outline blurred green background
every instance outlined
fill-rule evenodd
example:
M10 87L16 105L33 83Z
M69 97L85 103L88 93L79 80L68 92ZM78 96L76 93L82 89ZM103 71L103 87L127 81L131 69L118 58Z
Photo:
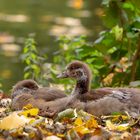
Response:
M2 83L2 88L5 92L9 92L9 91L16 82L23 79L23 70L24 66L20 58L20 56L24 43L25 39L27 38L29 34L35 34L35 38L37 42L38 50L43 53L45 52L48 56L48 60L51 62L54 52L58 50L58 45L56 41L55 41L58 36L63 35L75 36L82 35L88 35L90 40L94 40L97 38L97 34L104 28L99 18L103 13L100 5L101 1L99 0L50 0L23 0L25 1L17 0L0 0L0 83Z

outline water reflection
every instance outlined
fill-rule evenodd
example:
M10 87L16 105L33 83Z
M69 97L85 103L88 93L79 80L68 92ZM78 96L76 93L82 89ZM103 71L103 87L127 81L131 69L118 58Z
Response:
M9 15L4 13L0 13L0 19L1 21L12 22L25 22L29 21L29 17L28 17L25 15Z
M80 19L73 18L69 17L56 17L54 21L56 25L52 26L49 32L51 34L49 35L57 36L64 35L73 36L77 36L82 34L87 35L89 34L89 32L82 24Z
M4 56L9 57L13 57L17 56L19 52L21 49L19 45L15 44L2 44L1 47L1 52Z
M6 33L1 33L0 36L0 44L11 43L13 43L15 41L15 37L10 35Z
M47 1L41 0L37 1L33 0L25 0L23 1L15 0L11 2L10 0L0 0L0 59L0 63L1 67L0 72L0 82L2 82L4 91L8 91L16 81L23 79L23 65L20 59L20 53L22 49L25 38L31 33L35 33L37 42L39 47L40 53L44 52L48 54L49 61L51 62L54 52L58 50L58 44L54 41L58 35L66 34L71 36L78 35L88 35L92 40L96 38L98 32L103 28L99 19L98 16L101 16L103 14L102 9L99 8L100 0L90 0L86 1L82 0L63 0L59 1L55 0L45 0Z

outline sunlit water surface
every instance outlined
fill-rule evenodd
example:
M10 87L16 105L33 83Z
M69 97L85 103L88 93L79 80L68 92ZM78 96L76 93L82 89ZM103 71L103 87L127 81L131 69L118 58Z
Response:
M90 40L95 40L98 34L103 28L103 27L99 18L103 13L100 7L100 0L85 0L87 1L81 0L37 0L39 1L31 0L23 0L25 1L17 0L0 0L0 82L3 86L2 88L5 92L9 92L9 91L16 82L23 79L23 72L24 66L20 58L21 51L24 45L25 38L27 38L30 33L34 33L36 40L38 44L38 49L39 51L47 54L50 62L51 62L53 55L54 57L54 52L58 50L58 43L55 41L58 36L65 35L75 36L80 35L88 35Z

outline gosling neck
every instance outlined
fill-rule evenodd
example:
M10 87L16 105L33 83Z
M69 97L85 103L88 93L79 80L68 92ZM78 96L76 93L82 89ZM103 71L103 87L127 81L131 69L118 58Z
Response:
M90 84L91 82L90 77L86 76L85 78L81 78L76 81L76 85L74 89L73 94L85 94L85 93L89 92L90 88Z

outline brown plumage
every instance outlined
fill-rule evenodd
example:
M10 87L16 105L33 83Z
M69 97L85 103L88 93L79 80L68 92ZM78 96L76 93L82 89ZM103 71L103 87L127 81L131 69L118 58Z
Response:
M60 74L59 73L58 78L71 78L76 80L76 84L74 89L72 93L73 94L77 94L80 96L76 96L82 101L96 100L101 98L105 96L113 93L118 91L126 93L139 93L140 95L140 89L134 88L111 88L107 87L105 88L91 89L90 87L92 76L91 71L87 64L84 63L80 61L74 61L72 62L66 66L66 70Z
M33 106L38 108L41 109L43 105L46 101L42 99L38 98L40 99L35 99L32 95L28 93L23 93L25 94L20 94L16 96L12 99L12 109L15 110L20 110L25 106L28 104L34 105Z
M65 92L55 87L42 87L38 89L37 89L33 96L34 96L35 99L40 98L45 100L46 101L51 101L56 99L59 98L67 97L68 96L64 93Z
M51 101L60 98L67 97L65 93L62 91L56 88L42 87L40 88L36 82L33 80L29 79L27 80L19 81L13 88L11 96L12 98L12 109L15 110L21 110L24 106L28 104L32 104L35 107L39 107L37 108L42 109L44 110L44 107L47 102L45 101Z
M82 109L89 113L90 113L96 116L107 115L108 115L114 112L123 112L121 113L127 112L132 116L137 118L140 112L140 94L136 93L137 92L133 93L132 92L126 93L119 91L117 91L100 99L93 101L85 102L81 102L78 98L77 100L77 95L71 95L67 97L62 98L47 102L41 99L35 99L29 94L24 94L24 96L19 95L13 99L15 109L22 109L22 107L29 103L33 105L34 107L38 107L40 110L40 115L45 116L53 117L54 116L61 111L66 110L64 109L71 108Z
M32 104L35 108L36 107L40 109L40 115L45 116L52 116L57 113L67 108L72 105L74 108L74 106L76 107L78 103L79 102L75 102L75 100L79 101L73 95L68 97L64 94L64 92L56 88L52 88L46 87L39 88L38 84L33 80L27 79L29 80L24 80L19 82L13 87L12 94L12 109L15 110L21 110L24 106L28 104ZM61 99L58 99L59 98ZM54 100L56 101L53 101Z
M58 98L62 98L68 96L61 90L56 88L44 87L39 88L38 84L33 80L29 79L27 80L19 81L13 88L11 96L14 101L13 103L12 103L14 107L15 102L16 103L15 101L19 102L19 101L17 101L19 97L22 98L23 95L23 100L26 96L26 101L28 97L35 99L33 100L38 100L38 99L46 101L49 101L54 100ZM20 101L20 102L24 102L21 100ZM25 97L24 95L25 93ZM22 105L21 106L22 108ZM14 108L15 110L15 107Z
M59 112L64 110L68 108L73 108L82 109L96 116L107 115L111 114L113 112L124 112L126 111L131 114L129 115L136 116L139 114L140 110L140 89L134 88L102 88L90 90L91 77L91 73L87 65L83 63L78 61L75 61L73 62L67 66L66 71L59 75L58 77L68 77L76 79L77 82L75 87L71 95L67 97L62 98L47 102L46 101L41 99L35 98L30 94L18 95L13 101L16 109L21 109L24 105L29 103L36 107L40 108L40 115L45 116L49 116L51 117L55 115ZM84 101L89 101L87 102Z
M45 111L41 115L45 116L50 116L50 117L55 115L59 112L68 108L71 108L82 109L89 113L90 113L96 116L109 115L114 112L121 112L123 113L127 112L132 116L134 117L138 117L140 113L140 94L136 93L138 92L131 93L133 92L126 93L119 91L117 91L113 93L103 97L100 99L93 101L85 102L81 102L76 96L78 95L71 95L71 96L55 100L55 101L46 102L41 110Z
M60 98L55 100L46 102L45 100L41 99L36 99L30 94L27 93L18 95L14 98L13 97L12 104L12 109L15 110L21 110L25 105L30 104L34 107L35 107L39 108L40 112L40 115L43 116L53 117L54 116L61 111L62 111L68 108L72 108L83 109L84 111L85 104L84 102L80 102L80 100L75 97L77 95L71 95L67 97Z
M87 102L85 107L85 111L86 111L97 116L106 115L108 115L112 113L113 112L128 112L131 116L136 117L138 117L140 114L140 97L139 90L137 93L137 89L135 92L129 90L129 92L124 92L124 90L120 91L119 89L119 91L115 91L115 92L100 99L95 101Z

